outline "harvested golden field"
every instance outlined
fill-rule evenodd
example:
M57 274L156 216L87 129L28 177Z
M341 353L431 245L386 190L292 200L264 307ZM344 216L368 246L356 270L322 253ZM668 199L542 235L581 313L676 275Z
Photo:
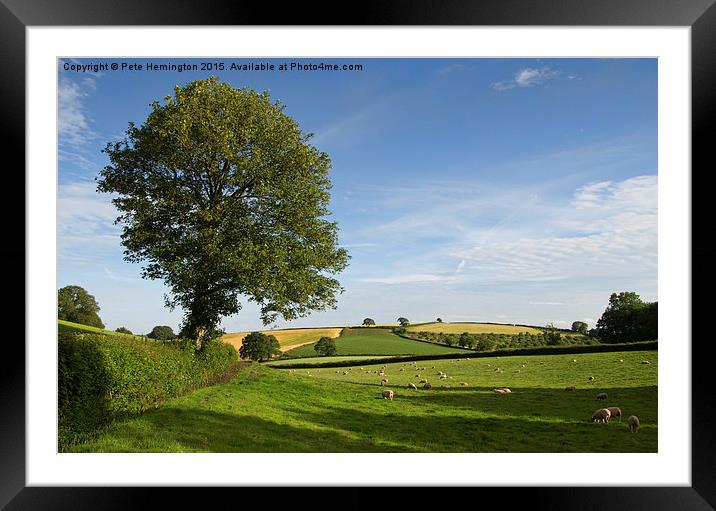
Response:
M311 328L287 329L263 331L262 333L275 336L279 343L282 351L286 351L293 348L318 341L322 337L328 337L335 338L339 336L343 327L325 327L321 328ZM241 347L243 338L251 332L240 332L236 333L225 334L222 338L223 341L232 344L237 350Z
M445 333L460 334L464 332L473 333L485 333L506 334L510 335L517 334L521 332L535 334L543 333L542 331L536 328L503 324L474 323L470 322L457 323L437 322L425 324L407 326L407 331L441 332Z

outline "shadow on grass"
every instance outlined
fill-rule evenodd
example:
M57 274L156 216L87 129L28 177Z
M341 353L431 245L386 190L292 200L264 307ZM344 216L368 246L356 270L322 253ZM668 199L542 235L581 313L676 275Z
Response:
M283 405L271 409L269 413L278 419L218 412L198 406L187 408L167 407L145 413L141 418L116 424L107 435L109 439L80 447L85 452L89 450L120 452L266 452L367 453L392 452L656 452L658 445L657 426L645 415L640 433L629 433L625 421L606 424L593 423L588 419L597 407L588 396L566 395L562 407L548 408L534 395L524 401L517 388L513 395L500 395L470 392L463 396L447 391L399 395L392 401L378 397L363 403L362 408L326 403L311 407ZM536 389L548 392L545 396L554 401L554 389ZM470 408L472 414L458 408Z

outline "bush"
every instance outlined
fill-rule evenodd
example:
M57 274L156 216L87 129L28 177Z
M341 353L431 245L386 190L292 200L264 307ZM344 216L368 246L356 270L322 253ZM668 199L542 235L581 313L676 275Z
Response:
M122 326L122 327L117 328L115 331L118 333L120 333L132 335L132 332L128 329Z
M212 383L237 366L238 358L235 347L218 341L207 344L201 352L195 355L192 341L159 343L137 338L109 336L98 334L60 334L58 341L58 409L60 450L69 445L83 440L116 418L139 413L159 405L165 400Z

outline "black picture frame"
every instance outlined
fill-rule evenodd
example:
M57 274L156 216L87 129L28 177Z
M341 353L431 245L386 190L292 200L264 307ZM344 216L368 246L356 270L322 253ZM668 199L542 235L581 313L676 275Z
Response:
M32 26L57 26L282 25L321 25L566 26L678 26L691 27L692 131L692 239L698 240L699 228L711 227L709 210L693 208L697 204L706 204L706 194L712 193L705 180L713 168L712 137L716 105L716 0L572 0L564 3L551 0L514 0L486 1L374 0L342 5L336 2L284 3L278 8L272 3L250 3L223 0L207 3L184 0L127 1L95 0L0 0L0 101L2 105L3 154L16 156L17 164L5 167L6 188L25 191L11 194L20 198L33 191L26 189L24 174L18 170L25 167L25 29ZM565 487L477 488L482 504L492 497L498 498L502 508L527 499L530 509L663 509L704 510L716 508L716 422L713 415L716 407L708 336L692 335L692 487L645 487ZM0 507L7 509L100 509L144 507L163 500L169 492L184 499L187 488L160 488L86 487L27 487L25 483L25 350L15 331L7 331L1 358L0 389L2 408L0 426ZM9 271L19 281L30 270L25 263L25 226L6 220L16 218L19 205L10 199L1 201L6 228L18 243L3 243L0 254L5 269L23 267L24 272ZM716 252L702 243L698 249L692 245L692 276L698 268L700 277L692 280L692 318L709 318L707 300L696 300L700 290L712 291L716 282L710 270L716 257ZM19 297L20 281L5 312L11 318L26 317L25 291ZM342 499L362 493L358 488L344 488ZM211 489L211 497L224 498L230 489ZM419 501L423 489L412 488L414 502ZM292 488L293 498L300 497L303 489ZM689 343L689 338L667 341ZM275 499L277 494L271 491L267 498ZM242 496L247 497L247 488L241 488Z

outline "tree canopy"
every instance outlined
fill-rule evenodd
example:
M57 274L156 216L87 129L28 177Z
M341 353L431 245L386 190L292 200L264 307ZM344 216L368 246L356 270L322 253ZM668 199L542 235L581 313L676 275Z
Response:
M608 306L596 324L595 333L601 342L624 342L648 340L654 340L658 338L658 302L643 302L637 293L633 292L611 293Z
M130 330L125 327L121 326L122 327L118 327L115 331L119 333L130 334L131 336L132 332Z
M375 325L375 321L371 318L365 318L362 323L363 326L373 326Z
M319 355L326 356L331 356L336 354L337 350L334 339L325 336L320 338L318 342L314 345L314 349Z
M280 345L276 337L258 332L252 332L245 337L239 350L241 358L257 361L262 361L267 360L281 353L280 349Z
M170 326L162 325L156 325L148 335L146 336L153 339L162 340L169 340L173 339L177 337L173 330Z
M143 263L142 278L164 280L171 292L164 298L168 308L181 307L185 312L180 334L194 340L199 351L203 340L220 336L219 321L241 310L240 295L258 304L264 325L281 316L288 321L336 305L336 295L343 290L334 276L346 267L349 257L345 249L338 247L338 225L328 220L331 182L328 175L332 164L327 154L309 144L310 134L304 134L279 101L273 103L268 92L259 93L248 88L236 89L213 77L174 87L174 96L167 96L163 104L152 102L150 113L141 127L130 122L124 139L108 143L104 150L111 162L99 173L98 191L117 194L112 201L120 213L116 223L123 224L122 242L126 261Z
M572 323L571 327L571 331L587 335L588 333L588 327L587 323L580 321L576 321Z
M404 317L399 317L397 320L400 325L404 327L408 325L410 323L408 319Z
M58 290L58 319L69 321L94 327L101 328L105 327L98 314L100 308L94 296L90 294L82 287L75 285L69 285Z

